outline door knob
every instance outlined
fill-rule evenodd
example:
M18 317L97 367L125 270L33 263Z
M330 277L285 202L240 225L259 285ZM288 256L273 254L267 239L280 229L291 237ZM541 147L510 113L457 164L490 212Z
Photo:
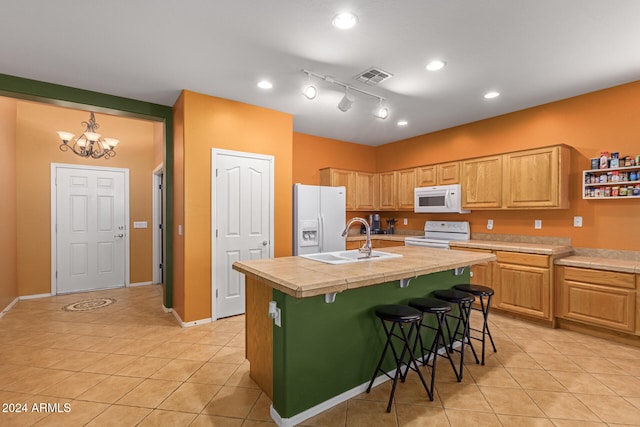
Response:
M267 242L266 240L262 242L263 247L264 246L267 246L268 244L268 240Z
M117 235L114 235L114 238L121 238L125 236L123 235L125 234L121 233Z

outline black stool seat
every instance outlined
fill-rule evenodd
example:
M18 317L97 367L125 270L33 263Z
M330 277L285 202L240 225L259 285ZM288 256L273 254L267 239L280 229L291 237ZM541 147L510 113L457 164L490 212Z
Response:
M404 382L410 368L418 374L429 398L433 402L433 392L427 385L419 369L414 353L412 342L414 333L419 334L419 328L423 318L422 312L414 308L404 305L397 305L383 305L376 307L375 314L381 321L386 337L386 341L379 361L366 391L368 394L379 372L393 380L387 411L390 412L398 379ZM389 349L392 353L396 368L392 376L381 368ZM407 369L403 374L402 369L406 362Z
M470 293L476 296L486 296L493 295L494 291L492 288L480 285L470 284L459 284L454 286L455 289L465 292Z
M446 290L438 290L434 292L434 296L445 301L457 304L462 303L472 303L475 299L475 297L467 292L462 291L454 289L448 289Z
M376 307L375 312L376 316L386 321L406 323L419 321L423 318L421 312L408 306L402 305L391 304L389 305L383 305Z
M413 307L425 313L445 313L451 311L451 307L450 304L440 299L432 298L416 298L409 301L409 306Z
M495 353L497 351L488 324L488 317L490 309L491 299L494 294L494 290L490 287L474 284L460 284L454 285L454 289L472 294L478 297L480 304L480 308L471 306L471 308L482 313L483 319L483 325L482 330L470 327L469 330L477 333L481 333L481 338L477 338L470 333L470 338L477 340L482 342L482 351L481 364L485 365L485 346L486 336L488 336Z

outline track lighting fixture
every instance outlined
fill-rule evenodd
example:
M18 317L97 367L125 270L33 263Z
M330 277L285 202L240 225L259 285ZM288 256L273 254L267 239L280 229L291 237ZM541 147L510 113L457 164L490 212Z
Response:
M389 115L389 109L385 107L382 106L382 98L380 98L379 101L379 105L374 112L374 116L378 118L383 120L387 118Z
M316 87L315 86L311 84L311 76L307 71L308 80L309 80L307 85L303 88L303 94L307 99L312 100L316 98L318 92Z
M329 76L320 75L304 69L301 71L306 74L309 78L314 77L339 86L343 87L345 91L345 94L338 105L338 109L343 112L347 112L352 106L355 101L353 97L349 95L349 91L357 92L378 99L379 103L378 107L374 110L374 116L384 120L391 114L388 108L381 105L384 98L356 87L351 86L343 82L336 80ZM317 95L317 88L310 83L303 88L303 94L309 99L314 99Z
M338 109L342 111L343 112L347 112L351 107L354 101L351 97L349 97L347 90L347 88L345 88L345 94L343 98L341 100L338 105Z

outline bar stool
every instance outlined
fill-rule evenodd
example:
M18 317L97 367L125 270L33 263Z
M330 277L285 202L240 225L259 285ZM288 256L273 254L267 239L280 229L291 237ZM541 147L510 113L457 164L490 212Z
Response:
M455 289L449 289L447 290L438 290L433 293L435 297L455 305L459 308L457 315L449 314L446 316L455 319L456 323L455 329L451 333L451 328L449 322L445 322L449 338L449 350L452 354L455 350L460 353L460 361L457 380L462 381L465 349L465 344L468 344L477 363L480 363L472 343L469 337L469 321L472 304L476 298L471 294ZM459 335L461 344L459 349L453 349L453 343Z
M470 327L470 331L481 332L482 334L482 338L475 337L470 334L470 338L475 339L482 342L482 351L481 364L485 365L485 338L488 336L495 353L497 350L490 332L488 324L488 318L492 296L494 295L494 291L492 288L484 286L471 284L459 284L454 286L454 289L469 293L477 297L480 302L480 308L474 307L472 305L472 309L481 312L483 317L483 326L482 330L476 329Z
M390 412L398 379L399 377L404 383L409 368L415 370L418 374L430 400L433 401L433 396L424 379L418 367L411 344L411 339L414 332L417 333L423 318L422 313L414 308L404 305L391 304L393 305L383 305L376 307L375 312L376 316L380 319L386 334L386 340L382 354L366 391L368 394L379 371L393 380L392 388L386 412ZM396 367L393 377L383 370L381 368L387 352L390 347L395 361ZM401 340L402 349L400 353L392 341L394 337ZM409 359L407 363L407 370L403 376L402 371L402 366L407 352L409 355ZM400 333L396 332L397 327Z
M420 310L423 314L423 321L420 326L418 333L417 338L414 342L414 354L419 341L423 365L431 367L431 378L430 389L432 396L433 394L436 372L436 362L439 355L448 359L456 378L459 378L455 365L446 347L444 332L444 324L446 315L451 311L451 306L446 302L442 300L433 298L415 298L408 302L409 306ZM428 329L435 332L435 336L432 343L427 352L426 352L420 331L424 329ZM435 316L437 322L435 327L426 323L425 314L431 314ZM445 346L445 350L443 354L438 353L441 341ZM431 358L431 364L428 363Z

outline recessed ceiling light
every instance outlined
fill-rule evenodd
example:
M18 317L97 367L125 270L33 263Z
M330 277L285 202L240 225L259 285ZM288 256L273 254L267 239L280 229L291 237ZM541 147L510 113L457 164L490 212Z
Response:
M271 82L265 80L257 83L257 85L259 88L266 89L271 89L273 86Z
M427 64L426 69L430 71L437 71L443 69L446 64L447 63L441 60L433 60Z
M487 92L484 96L485 99L491 99L496 98L500 96L500 93L496 91L489 91L491 92Z
M354 27L357 23L358 19L356 15L350 12L344 12L339 14L334 17L332 23L336 28L343 29L350 29Z
M406 126L408 125L408 121L405 120L401 120L397 122L397 125L400 126Z

